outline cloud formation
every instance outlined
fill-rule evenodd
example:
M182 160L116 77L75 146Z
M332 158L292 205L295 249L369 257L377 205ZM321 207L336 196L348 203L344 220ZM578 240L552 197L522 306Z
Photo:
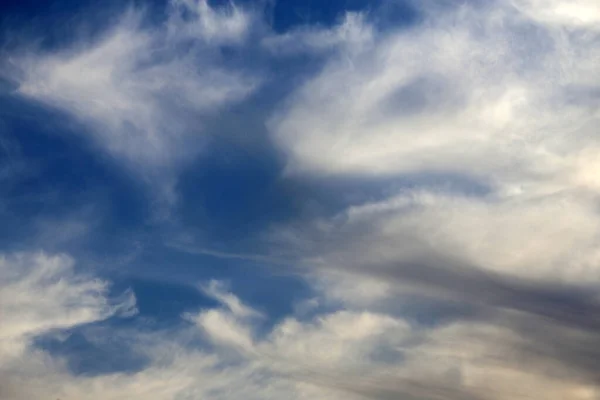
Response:
M597 99L600 38L593 22L597 6L591 2L496 1L485 3L468 2L454 8L437 2L423 2L421 24L395 30L375 30L371 45L339 47L320 72L300 86L269 122L273 138L288 155L288 174L343 179L415 180L411 187L391 185L384 197L354 204L333 217L321 218L283 233L291 245L307 249L304 263L313 271L325 298L359 307L398 310L398 301L430 300L439 311L448 303L465 311L451 318L465 318L479 322L456 324L467 336L486 329L502 331L501 339L485 338L486 350L505 369L507 384L495 377L485 396L503 399L510 381L529 387L521 396L539 396L538 384L526 384L527 379L544 379L552 364L562 365L559 375L594 381L585 356L569 344L594 342L598 292L592 285L598 273L598 177L595 159L598 144L593 131L598 124ZM528 358L539 365L528 377L517 365ZM461 375L471 369L472 354L454 364ZM595 398L595 389L581 389L565 397ZM502 355L504 346L527 355L521 361ZM498 374L495 368L482 366L474 375Z
M76 375L68 370L63 362L36 347L32 339L43 334L64 332L77 326L115 316L132 316L135 310L135 300L129 296L116 303L106 298L107 283L72 272L73 260L66 255L26 254L3 255L1 270L5 278L1 287L3 310L2 347L2 396L13 399L56 397L86 399L163 399L195 397L229 399L243 395L252 399L275 399L284 396L295 399L321 398L334 399L361 398L384 399L403 397L413 399L490 399L529 398L533 392L550 399L593 399L595 389L592 383L597 357L589 352L597 343L596 327L587 331L563 326L543 318L522 318L517 314L496 314L495 318L478 321L462 321L431 328L417 326L399 316L356 308L350 304L343 309L320 313L308 319L290 315L266 331L262 331L260 314L231 293L222 282L212 281L200 287L224 305L181 316L192 324L163 332L150 332L142 328L112 328L111 337L126 336L134 350L148 358L148 363L136 372L104 374L94 376ZM43 301L36 301L36 294L44 294ZM213 346L197 346L198 340ZM109 334L92 330L89 334Z
M310 63L287 87L265 123L271 144L285 165L282 181L376 182L383 190L340 200L340 209L284 221L254 236L266 252L190 250L187 255L220 257L232 262L250 261L299 276L311 291L290 311L276 317L242 299L220 280L186 282L215 303L185 312L174 326L152 330L140 319L127 326L110 326L110 336L128 338L129 347L149 361L137 370L88 376L70 371L65 360L36 345L35 338L69 335L69 330L136 314L135 292L129 291L116 300L108 295L109 284L77 269L71 256L33 251L2 255L0 267L0 398L123 399L398 399L498 400L528 398L598 400L599 290L600 235L598 209L600 186L597 129L600 124L600 8L593 0L523 0L465 1L459 6L436 0L419 1L420 21L407 27L382 27L366 13L349 13L335 26L302 26L278 35L255 12L232 4L212 8L206 0L173 0L161 25L150 24L139 10L129 11L98 38L39 53L24 51L11 58L20 96L54 107L79 120L98 148L164 191L167 201L175 198L174 184L186 161L197 154L204 140L203 122L262 90L267 77L226 57L229 51L244 51L269 65ZM57 247L83 228L63 222L73 232L55 240ZM107 335L101 328L83 335ZM334 188L327 195L345 197Z
M596 179L586 168L597 145L591 133L597 118L593 100L569 96L570 91L593 91L597 86L597 33L583 22L573 25L536 19L546 8L537 2L520 2L522 7L514 7L511 2L495 1L485 5L468 5L453 9L440 9L430 2L424 4L425 22L414 27L378 32L369 46L355 45L349 40L343 42L346 47L331 58L322 71L302 85L270 123L274 137L289 154L289 169L330 174L403 174L423 171L465 174L502 187L543 186L546 191L572 185L597 188Z
M261 78L250 71L241 71L225 64L220 53L221 46L241 46L249 34L252 15L232 6L226 9L215 10L204 0L171 2L165 22L158 26L146 23L144 11L133 9L118 17L118 22L90 41L75 40L62 49L48 51L37 49L23 51L11 57L12 77L18 81L18 94L64 111L82 123L81 134L90 136L101 150L141 175L146 180L162 184L162 196L172 202L175 171L203 149L207 136L202 127L206 117L245 98L259 86Z
M496 1L483 4L467 3L460 7L446 7L436 2L424 2L422 24L398 30L377 31L372 45L333 55L322 71L299 87L271 121L272 135L289 156L288 171L297 174L394 179L409 176L446 176L447 184L435 185L425 179L411 188L390 189L386 198L352 205L332 219L315 221L315 229L307 229L314 245L309 263L316 259L319 265L362 270L367 275L374 264L402 270L402 265L419 265L453 269L469 268L499 274L510 279L583 285L595 279L598 261L597 169L594 160L598 145L593 132L598 122L597 99L593 94L598 86L598 33L581 14L593 19L595 6L585 2Z

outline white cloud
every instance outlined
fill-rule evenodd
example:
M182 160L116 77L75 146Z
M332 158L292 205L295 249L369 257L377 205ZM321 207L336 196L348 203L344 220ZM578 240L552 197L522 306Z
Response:
M226 285L222 282L216 280L212 280L206 284L200 285L200 289L207 295L215 299L225 305L234 316L239 317L260 317L261 314L241 303L239 299L228 291Z
M434 262L450 267L459 264L532 280L585 284L598 279L599 221L596 204L600 189L597 168L598 139L594 133L600 121L596 91L600 84L600 37L592 24L584 18L578 23L551 19L581 14L594 19L595 2L542 1L524 0L442 7L435 1L423 4L424 22L406 29L382 32L369 27L366 19L362 30L375 32L370 46L353 45L351 39L341 44L321 71L298 88L269 123L273 137L288 156L288 173L336 177L388 178L445 173L487 189L486 195L462 194L461 190L429 185L395 194L387 198L351 207L330 220L313 221L314 229L295 235L309 244L305 263L324 269L323 279L331 283L332 297L360 299L361 288L368 289L367 283L359 279L355 285L329 279L330 267L359 269L368 276L370 265ZM382 287L379 293L383 298L391 292Z
M75 327L79 325L100 321L115 315L128 316L136 313L135 296L130 292L126 292L119 298L108 298L108 283L104 281L76 273L73 259L64 254L50 255L42 252L32 253L0 254L0 317L2 321L0 325L0 398L21 399L42 399L61 390L61 384L68 383L69 377L61 360L54 360L48 355L34 347L33 340L38 336Z
M322 71L299 88L270 123L273 138L289 154L289 170L329 174L374 175L441 171L471 175L501 186L534 182L543 186L588 185L596 189L595 178L580 180L575 178L585 173L580 161L599 144L591 135L599 116L592 104L574 104L566 93L571 88L592 88L598 86L598 38L594 33L577 35L550 26L521 13L508 2L499 1L483 6L466 6L427 15L423 24L396 32L378 32L372 46L352 46L350 41L343 43L354 50L336 53Z
M438 1L422 2L423 22L404 30L380 32L363 19L363 31L373 31L371 46L353 45L351 39L336 45L324 68L295 90L270 121L271 135L288 157L288 174L326 176L330 179L377 178L381 183L397 177L411 176L411 188L390 187L386 198L355 204L332 218L321 218L296 228L281 229L281 241L302 249L325 299L340 302L350 308L400 310L399 302L412 296L469 310L480 310L486 322L461 322L419 333L423 341L404 351L404 362L382 369L376 385L381 389L395 387L395 393L413 386L402 379L421 381L430 392L403 392L407 398L597 398L596 388L584 371L589 362L580 360L596 346L582 326L597 326L587 307L596 310L597 302L578 298L582 286L598 295L592 285L598 281L599 243L597 139L600 38L595 22L597 2L523 1L464 2L460 7L442 7ZM530 319L530 329L496 316L508 313ZM414 177L447 176L448 185ZM548 348L523 351L538 340ZM579 342L578 350L565 350L569 341ZM562 324L578 326L563 333ZM546 344L549 336L561 338ZM360 386L361 379L347 379ZM553 328L544 318L557 322ZM396 387L390 381L407 383Z
M596 214L595 197L576 193L565 193L529 198L518 196L483 198L452 195L441 192L422 191L405 193L384 201L352 207L341 216L342 222L335 227L335 239L322 246L325 252L320 264L355 266L408 263L436 259L449 265L462 264L523 278L576 283L595 281L600 278L597 266L600 259L598 248L600 236L599 220ZM368 237L359 233L369 232Z
M317 277L316 295L307 305L311 312L285 318L268 327L265 315L245 304L221 282L212 281L199 288L220 303L219 307L184 316L191 326L166 332L125 330L135 350L148 356L148 363L135 372L78 377L66 369L65 362L32 345L32 337L135 311L134 294L126 293L122 299L108 299L106 282L75 274L74 261L66 255L18 254L0 258L0 398L25 399L240 399L443 399L462 400L533 398L596 400L598 304L577 292L563 291L598 282L599 245L597 149L598 100L591 94L600 84L596 4L589 2L514 0L444 9L433 7L423 23L401 31L381 32L357 14L332 29L301 29L279 37L262 37L261 44L276 56L305 52L330 57L323 70L297 89L269 123L273 138L289 157L289 172L335 176L390 177L406 174L448 173L475 181L490 190L485 195L470 195L431 186L396 192L386 198L352 206L332 218L308 222L310 235L290 228L283 234L312 268L310 278ZM197 151L195 121L250 94L259 81L223 67L216 53L219 45L244 45L256 17L238 8L212 9L205 0L172 2L172 14L163 31L141 27L138 13L129 14L94 44L14 60L23 73L19 92L67 111L88 125L98 146L142 174L170 170ZM474 319L424 327L399 317L399 289L483 311ZM182 54L171 49L190 40L196 44ZM232 251L230 258L245 258Z
M600 4L594 0L575 0L571 1L555 0L513 0L514 5L528 14L533 18L543 22L574 28L598 29L597 25L600 20Z
M332 28L318 28L301 26L297 29L292 31L277 35L271 35L264 37L261 44L276 57L295 55L305 53L319 53L333 50L339 47L346 51L354 51L365 48L373 44L373 27L364 22L364 16L359 13L347 13L342 23Z
M165 26L147 26L142 11L131 11L121 16L117 23L92 42L75 41L64 49L49 51L23 51L11 58L18 82L18 93L64 111L81 121L85 128L83 134L90 135L101 149L153 182L162 185L163 198L173 198L173 170L201 150L205 141L202 124L207 115L245 98L259 85L260 78L224 65L218 55L221 44L242 44L248 32L251 16L236 7L229 11L211 9L205 0L189 1L174 1Z
M406 323L394 319L388 316L365 312L340 311L335 313L319 317L313 322L303 323L291 318L284 321L275 328L271 334L269 342L263 344L264 351L282 359L293 365L305 365L314 368L324 368L332 370L342 370L356 368L369 368L368 363L363 363L379 345L391 345L384 339L392 339L396 343L400 343L410 332L410 328Z
M552 399L568 398L581 399L593 399L596 393L593 384L583 376L573 372L542 345L536 350L538 336L528 337L515 332L507 318L504 328L488 322L458 322L436 328L416 328L400 318L384 314L365 311L341 310L318 315L314 319L303 321L289 317L280 322L266 336L249 339L254 326L242 317L237 318L235 334L245 338L242 347L239 340L224 340L219 343L240 352L241 359L235 364L254 371L263 370L265 382L287 382L291 398L303 398L305 384L312 389L312 394L325 398L364 398L382 399L402 397L412 399L510 399L540 395ZM588 334L555 327L555 332L562 338L585 341ZM224 311L211 310L198 315L228 318L232 324L237 317ZM231 323L228 329L211 331L221 338L232 337ZM548 323L542 320L535 322L542 328ZM249 391L246 395L252 397L254 392ZM206 330L207 324L200 324Z
M110 335L113 341L120 335L126 335L133 350L148 357L149 363L136 373L111 373L97 376L73 375L60 357L51 355L33 346L31 339L42 334L71 328L80 324L98 321L116 314L132 310L134 306L129 296L121 303L115 303L106 297L107 283L78 274L73 271L74 260L65 255L52 256L41 253L20 253L2 257L0 269L3 279L0 288L2 323L0 330L0 394L2 398L21 399L61 398L96 399L153 399L192 398L229 399L242 397L253 399L274 399L278 398L307 399L317 396L332 399L341 399L338 391L309 384L281 374L270 361L257 354L254 342L248 341L242 343L250 352L238 363L228 366L224 364L229 358L226 349L209 351L189 347L189 339L198 335L186 330L153 333L127 328L96 331L96 334ZM238 338L253 330L252 320L227 310L214 310L203 311L196 316L205 331L225 339L221 344L240 350ZM222 292L223 284L212 282L209 291L217 291L253 315L259 314L240 302L233 294ZM367 319L364 333L351 335L353 340L358 341L377 325ZM327 323L334 336L342 333L336 323ZM353 324L347 317L340 319ZM230 325L220 323L227 320Z
M107 283L100 280L78 276L73 272L74 262L68 255L49 255L41 253L20 253L0 256L0 272L3 280L0 286L0 311L3 323L0 328L1 356L20 355L29 340L36 336L54 329L63 329L90 322L98 321L119 313L129 315L135 311L135 299L131 293L122 298L120 302L114 302L107 298Z
M104 295L106 283L73 274L71 269L73 262L69 257L22 253L4 257L0 266L4 280L1 286L3 321L0 331L3 350L0 354L0 396L13 399L72 398L91 400L202 398L220 400L247 399L305 399L320 398L333 400L371 398L447 399L514 399L516 395L542 395L546 398L594 399L594 387L543 352L539 356L527 358L528 369L524 370L522 354L518 348L537 343L510 330L483 323L459 323L432 329L415 328L400 318L368 311L339 310L320 314L305 322L289 316L264 334L259 334L258 320L228 309L210 309L187 318L198 323L190 328L155 333L128 328L96 331L96 334L125 335L133 350L148 357L148 364L131 373L118 372L95 376L71 374L61 359L34 348L27 339L55 329L62 329L108 317L124 307L130 309L134 304L113 306ZM197 326L220 346L204 349L192 346L190 339L198 337ZM209 287L243 309L256 313L233 294L224 291L221 283L213 282ZM587 340L585 335L571 333L571 339ZM563 373L559 379L550 375L555 372ZM33 321L27 315L37 315Z
M314 283L319 292L329 300L335 302L340 302L345 305L368 308L390 298L394 293L394 285L377 277L348 275L342 271L329 269L333 266L341 266L346 267L351 266L350 262L356 262L360 263L362 259L360 254L353 253L349 260L340 261L334 257L330 258L326 256L321 259L319 263L309 262L313 267L327 265L322 269L317 269L313 277ZM345 250L351 253L353 252L346 248Z

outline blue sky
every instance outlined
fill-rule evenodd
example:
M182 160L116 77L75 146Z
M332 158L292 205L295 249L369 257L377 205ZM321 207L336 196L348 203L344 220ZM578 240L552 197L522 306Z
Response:
M332 399L470 399L596 399L600 218L597 207L600 191L597 130L600 100L600 7L595 0L402 1L196 0L97 2L69 1L4 1L0 11L0 399L44 399Z

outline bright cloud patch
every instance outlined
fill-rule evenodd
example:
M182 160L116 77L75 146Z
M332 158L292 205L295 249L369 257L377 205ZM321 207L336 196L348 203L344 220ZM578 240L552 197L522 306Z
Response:
M581 179L587 169L581 162L597 145L592 133L598 118L593 99L573 101L572 90L593 91L597 86L597 35L593 30L586 35L563 30L530 17L542 14L546 8L527 2L528 13L522 13L507 2L492 2L484 6L430 12L424 25L410 29L379 33L376 42L369 46L352 46L333 57L321 72L298 89L284 109L272 120L273 136L290 155L290 169L329 173L372 174L414 173L420 171L438 171L462 173L489 179L490 183L504 185L595 185L595 179Z

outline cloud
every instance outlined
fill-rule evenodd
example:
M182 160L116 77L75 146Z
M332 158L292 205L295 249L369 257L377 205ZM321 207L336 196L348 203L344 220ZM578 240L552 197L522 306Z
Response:
M599 40L597 6L591 2L516 0L462 3L460 7L437 1L421 2L422 22L399 30L382 29L363 14L349 14L337 27L300 28L281 35L254 28L261 23L256 15L240 7L211 8L206 1L172 1L164 26L149 25L138 11L129 12L93 42L78 43L57 52L25 53L11 60L19 72L19 94L58 108L80 120L98 147L171 194L176 171L201 148L204 119L248 97L260 84L262 78L228 63L219 53L224 48L247 48L278 60L299 54L324 60L323 68L296 87L278 106L268 124L270 136L287 161L286 179L377 180L387 187L379 196L367 194L338 212L284 225L269 244L272 254L288 255L313 290L303 309L274 321L242 300L221 281L208 281L197 288L220 304L181 316L184 323L157 332L136 324L87 333L91 335L124 335L133 349L149 361L136 371L85 376L68 371L64 360L35 346L33 338L135 313L135 295L127 291L121 299L108 297L108 283L76 272L71 256L23 252L0 257L0 398L153 399L404 399L497 400L527 398L592 400L597 398L600 294L597 289L600 235L597 203L600 186L597 156ZM198 245L187 252L268 263L269 257L227 249L221 253ZM432 323L409 317L418 301L428 302ZM65 220L66 242L85 228ZM430 176L442 177L449 184L433 184ZM412 176L410 188L396 182Z
M466 4L462 7L442 10L428 2L423 23L409 29L377 32L371 46L354 45L351 41L344 42L344 48L334 55L320 72L297 89L270 122L273 138L289 156L288 167L290 171L340 175L391 175L415 173L420 171L454 173L476 177L502 187L517 185L543 185L545 190L574 185L597 188L596 180L581 164L598 145L591 134L598 117L590 104L573 104L564 92L575 87L597 88L597 35L591 30L589 35L572 33L531 17L543 14L543 7L535 2L522 2L530 12L526 13L504 0L479 6Z
M234 316L247 318L250 317L260 317L261 314L241 303L239 299L226 290L227 289L223 282L212 280L207 284L201 285L200 288L202 292L218 301L227 307Z
M230 44L238 44L244 41L250 33L252 23L258 22L256 16L245 10L241 9L232 2L227 7L217 8L212 8L206 0L174 0L170 3L174 11L168 21L169 33L178 37L198 39L215 45Z
M527 0L519 1L512 1L516 7L528 14L533 18L542 22L552 24L561 27L593 29L597 29L597 24L600 20L600 7L597 2L590 0L582 0L567 2L559 0L542 1L540 0Z
M522 1L467 2L456 8L437 2L422 2L423 23L399 30L379 30L366 19L359 22L374 35L369 46L354 45L350 40L338 45L321 70L298 87L268 122L272 137L287 156L287 176L317 179L374 179L390 183L385 196L352 204L332 217L321 217L279 232L285 246L302 249L304 262L326 300L349 307L401 315L420 300L433 303L431 314L442 313L449 304L462 311L442 321L425 336L444 338L443 351L452 353L452 341L475 347L441 363L440 349L428 342L414 348L420 357L399 363L430 391L420 398L435 398L436 381L443 387L439 398L492 398L537 397L559 377L556 387L543 396L595 398L594 363L584 355L596 347L598 291L594 286L598 275L598 179L595 157L599 145L593 133L598 121L597 104L599 35L594 23L596 7L594 2ZM412 385L404 384L391 391L397 396ZM430 345L436 356L420 358ZM411 177L410 187L397 183ZM420 370L433 375L426 379L419 375ZM511 387L511 380L527 390ZM391 387L380 380L379 389Z
M598 259L598 218L595 205L596 196L578 192L565 192L529 198L520 195L483 197L459 195L425 190L421 191L407 191L384 201L352 206L338 217L339 221L333 230L338 237L322 246L330 253L332 262L338 256L340 264L357 265L364 263L415 262L434 259L447 264L475 265L486 270L532 280L579 283L596 279L596 266ZM367 238L359 235L365 231L372 232Z
M42 394L34 391L38 379L48 379L49 388L53 386L50 371L46 371L47 364L51 362L45 354L35 351L32 340L41 335L107 319L113 316L130 316L136 313L135 296L130 292L126 292L119 298L108 298L108 283L104 281L76 273L74 269L75 264L73 259L64 254L50 255L42 252L32 253L24 253L4 254L0 255L0 314L2 318L0 329L0 385L2 398L42 398Z
M134 309L131 295L117 304L106 297L107 283L73 272L74 261L67 255L48 255L41 253L20 253L3 256L0 270L4 278L0 290L2 301L3 324L1 330L1 393L3 398L19 399L47 397L89 399L160 399L198 397L221 399L236 398L243 394L250 399L280 398L284 395L294 399L306 399L321 395L334 399L340 398L338 391L307 383L292 376L283 376L268 357L261 355L262 348L291 347L293 337L284 337L303 333L290 331L292 321L288 321L274 333L280 343L274 344L275 339L262 341L245 341L250 356L227 367L223 365L230 359L230 353L223 347L208 351L191 345L190 339L201 333L194 328L190 331L186 327L164 332L149 332L145 329L118 327L90 330L95 335L110 335L114 340L124 334L133 350L148 357L149 363L137 372L94 375L75 375L66 368L62 360L34 346L32 338L51 332L59 333L81 324L96 322L117 314L123 315ZM304 333L313 337L312 351L320 352L322 338L333 344L338 336L355 344L396 325L392 320L383 316L355 315L344 313L324 320ZM239 338L256 328L253 324L255 320L231 310L212 309L203 311L196 315L202 329L221 338ZM209 289L255 315L256 311L245 305L235 296L222 290L223 283L214 281L208 285ZM361 328L348 336L343 330L349 327ZM217 324L219 329L211 330L215 322L227 320L230 325ZM238 342L224 340L220 344L237 347ZM298 353L296 357L305 358L306 354Z
M119 372L97 375L75 375L66 369L61 359L33 346L29 339L47 332L68 329L76 325L100 320L134 308L131 295L122 303L112 303L104 294L107 283L75 274L72 270L73 260L66 255L52 256L37 252L4 256L1 266L4 279L1 287L3 312L2 341L4 350L0 355L2 362L2 396L17 399L55 397L66 399L160 399L200 397L225 400L244 396L251 399L276 399L285 396L292 399L326 398L331 400L368 398L377 399L405 398L412 399L503 399L525 397L532 391L551 399L559 398L590 399L595 389L581 375L582 370L592 372L580 345L555 346L554 340L577 339L587 347L596 334L550 328L560 337L526 336L514 332L533 332L530 327L548 328L543 321L532 324L530 320L507 319L505 328L486 322L459 322L437 328L425 329L414 326L401 318L383 313L348 309L321 313L308 320L300 320L290 316L279 322L266 332L260 333L259 319L247 317L258 313L216 281L209 283L206 290L236 306L229 309L213 308L185 317L195 325L154 332L134 327L91 330L94 335L126 336L133 351L146 356L149 362L138 371L127 373ZM199 346L193 343L207 337L219 346L213 347ZM578 371L568 370L578 363L562 364L567 360L580 362ZM44 294L44 300L36 301L34 294ZM33 321L26 315L37 315Z
M372 44L373 38L373 27L365 23L364 16L360 13L347 13L342 23L332 28L320 28L301 26L295 30L277 35L268 35L262 39L262 46L267 50L275 57L280 57L296 55L305 53L312 54L317 54L341 48L348 51L363 49Z
M301 393L304 385L313 386L322 397L329 389L331 398L356 398L389 399L401 397L411 399L492 399L527 398L534 394L556 399L567 397L581 399L594 398L594 364L585 364L594 357L585 357L582 350L596 341L595 330L584 331L556 326L554 322L536 318L523 318L518 314L498 315L501 320L459 321L438 327L428 328L417 327L398 317L367 311L352 311L348 309L323 313L309 320L301 321L292 317L284 319L265 335L258 337L252 323L225 311L211 310L198 313L201 328L207 331L224 346L238 352L237 366L262 371L267 382L290 382L291 397ZM214 321L218 318L228 319L227 329L212 329L217 326L209 322L209 318ZM583 346L556 346L562 341L585 342Z
M398 31L377 31L372 46L334 54L322 70L297 89L271 121L272 136L289 156L288 173L332 177L393 177L445 174L447 180L462 179L486 188L483 193L417 181L412 189L390 189L386 198L351 206L334 217L311 221L313 227L292 235L291 247L301 242L306 251L305 264L313 267L332 297L349 302L380 302L396 294L394 286L410 289L411 284L434 296L460 298L470 303L537 313L552 291L576 292L596 280L598 259L597 173L592 155L598 146L592 132L599 119L590 96L567 94L574 88L586 88L580 94L598 87L596 51L600 38L589 25L553 21L545 17L550 10L561 15L585 8L583 3L522 1L518 2L498 1L483 5L467 3L461 8L443 7L432 1L423 6L424 23ZM537 293L536 285L552 287L547 294ZM376 287L375 296L363 296ZM569 301L557 294L556 301ZM376 275L382 282L374 285Z
M82 123L81 134L89 136L100 149L162 188L164 198L174 200L173 187L176 170L193 156L199 153L206 142L206 134L202 127L206 117L245 98L259 86L261 78L255 74L225 64L219 54L221 46L243 44L248 34L252 18L250 14L233 6L228 9L212 9L205 0L171 2L164 26L148 23L140 10L131 10L118 17L116 22L93 40L83 41L76 38L72 43L55 50L20 50L18 54L11 55L12 76L18 83L17 93L67 113Z
M87 279L73 273L74 261L67 255L49 255L41 253L19 253L0 256L0 264L3 280L0 290L3 323L0 332L3 344L2 349L4 355L14 352L19 353L28 340L41 333L105 319L120 312L129 315L135 312L135 299L131 293L124 297L120 302L114 303L106 297L108 288L107 283L96 279Z

